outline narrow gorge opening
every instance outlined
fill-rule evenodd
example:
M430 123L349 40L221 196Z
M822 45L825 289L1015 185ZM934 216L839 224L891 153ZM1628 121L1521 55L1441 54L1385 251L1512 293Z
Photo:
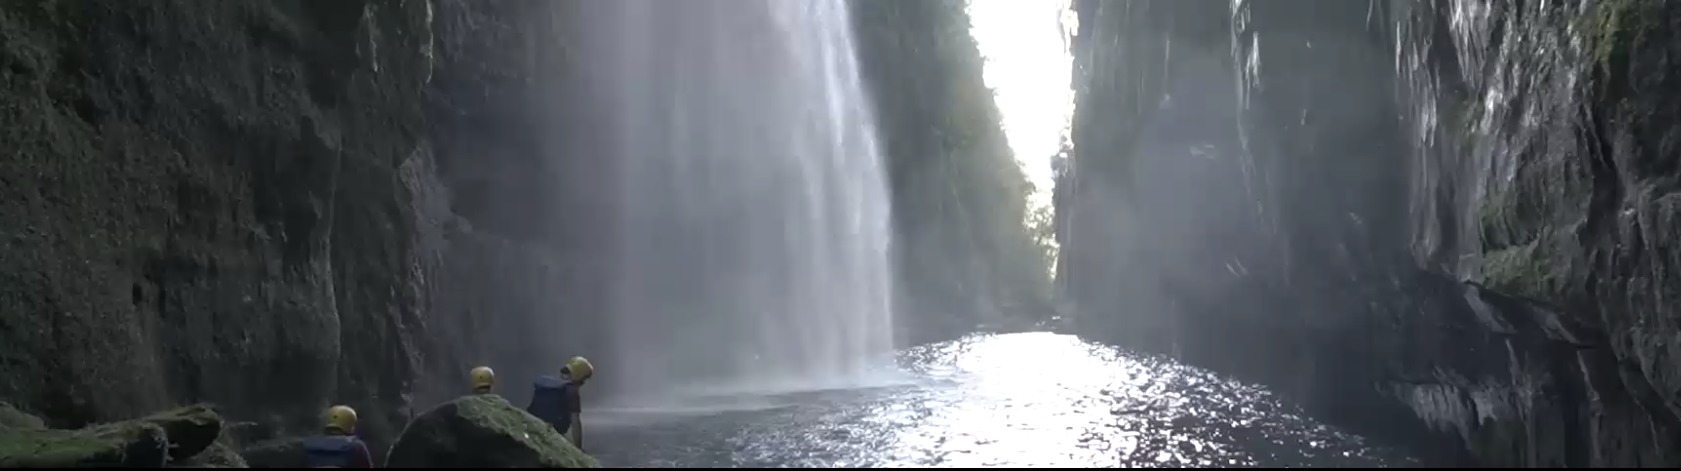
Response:
M1000 122L1013 155L1032 191L1027 195L1025 224L1044 257L1045 270L1054 283L1057 257L1055 194L1059 178L1063 175L1073 149L1070 134L1074 109L1072 84L1073 60L1069 42L1077 24L1070 0L1051 0L1039 2L1018 2L1006 0L970 0L967 7L972 33L984 62L983 77L993 92L1000 114Z

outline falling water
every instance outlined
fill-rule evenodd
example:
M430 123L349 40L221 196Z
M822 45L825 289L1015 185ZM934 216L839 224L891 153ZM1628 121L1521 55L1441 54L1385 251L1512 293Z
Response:
M876 359L890 358L892 338L888 253L889 209L874 130L858 71L844 0L620 0L589 3L584 12L611 41L596 37L584 51L594 81L602 85L609 154L619 167L615 310L612 314L617 383L634 391L663 395L699 386L799 384L857 376Z

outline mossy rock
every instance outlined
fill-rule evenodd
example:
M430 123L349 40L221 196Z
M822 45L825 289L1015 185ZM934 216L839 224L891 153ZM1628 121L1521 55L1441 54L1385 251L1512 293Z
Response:
M171 460L182 460L196 456L216 442L220 436L223 422L220 416L210 405L199 404L158 413L138 420L159 426L165 431L171 445L169 453Z
M14 408L11 404L4 402L0 402L0 430L8 429L19 430L39 430L47 428L43 421L37 417Z
M139 419L92 426L77 430L46 429L40 419L17 410L6 403L0 405L0 450L0 467L161 467L170 462L185 460L201 453L213 444L220 435L221 418L209 405L196 405L163 412Z
M122 467L164 467L168 458L168 439L163 427L143 421L131 421L95 426L79 430L0 430L0 468Z
M1560 303L1575 288L1583 282L1574 275L1583 271L1572 266L1575 258L1558 250L1557 234L1543 234L1540 239L1521 245L1488 252L1483 255L1482 277L1484 285L1491 289L1504 294L1549 303Z
M519 468L592 468L598 466L597 461L572 445L551 426L495 394L465 396L437 407L415 418L404 431L392 448L386 467L399 468L442 467Z
M1601 67L1611 68L1614 62L1627 59L1628 50L1641 34L1662 24L1652 19L1661 17L1662 0L1619 0L1608 2L1596 3L1588 14L1578 17L1576 27L1584 33L1584 37L1589 43L1590 57Z

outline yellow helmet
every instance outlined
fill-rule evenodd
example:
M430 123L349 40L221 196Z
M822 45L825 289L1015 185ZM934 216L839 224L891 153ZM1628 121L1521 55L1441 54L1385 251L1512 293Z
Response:
M487 391L493 386L495 373L492 369L486 366L479 366L471 369L470 374L470 379L472 387L475 391Z
M335 405L328 409L327 414L326 429L336 431L342 433L349 434L354 432L358 421L357 414L353 408L343 405Z
M577 356L570 359L566 364L565 368L568 378L574 381L584 381L590 379L593 375L594 369L592 364L585 358L581 356Z

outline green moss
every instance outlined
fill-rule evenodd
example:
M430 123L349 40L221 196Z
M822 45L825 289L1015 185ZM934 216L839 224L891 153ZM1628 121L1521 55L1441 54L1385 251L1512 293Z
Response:
M8 404L0 403L0 467L66 467L143 465L162 466L166 456L179 460L200 455L220 437L221 417L208 405L198 405L170 410L135 420L98 425L78 430L48 430L39 418L17 410ZM223 465L215 467L243 467L243 460L236 466L226 459L226 455L238 456L230 450L221 450L223 457L208 457Z
M1579 17L1577 26L1588 43L1592 63L1604 73L1609 74L1618 68L1617 64L1626 62L1629 46L1636 42L1640 35L1657 24L1651 14L1659 3L1652 0L1607 0L1595 2L1592 13Z
M596 460L575 447L552 427L509 403L498 394L465 396L457 401L458 413L463 419L508 432L511 436L540 453L542 462L565 468L590 468L599 467Z
M1489 193L1481 198L1477 214L1482 248L1486 253L1505 249L1521 243L1510 228L1517 216L1517 206L1513 190L1488 189Z
M1544 248L1541 239L1524 244L1484 253L1483 274L1485 284L1490 288L1508 294L1540 300L1552 300L1563 291L1568 281L1568 269L1557 262Z
M139 466L160 467L164 465L167 440L163 429L153 424L138 421L103 425L80 430L0 430L0 468L67 467L126 467Z

